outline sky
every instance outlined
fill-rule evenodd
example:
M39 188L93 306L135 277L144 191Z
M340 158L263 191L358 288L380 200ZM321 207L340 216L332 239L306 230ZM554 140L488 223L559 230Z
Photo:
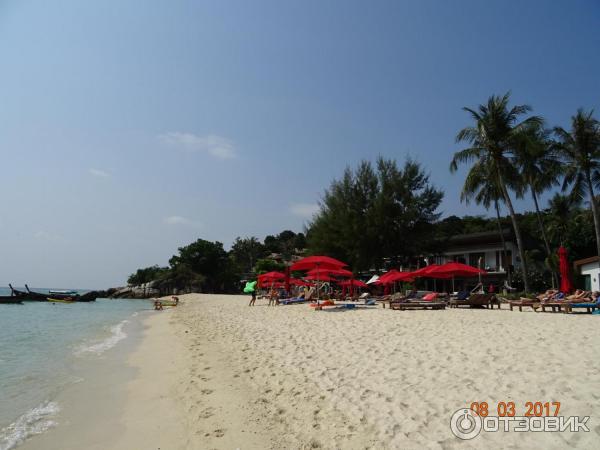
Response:
M456 132L470 123L463 106L475 107L492 95L511 91L514 103L530 105L552 125L566 126L578 107L600 110L600 2L594 0L561 1L386 1L258 0L250 1L54 0L0 0L0 145L2 172L0 179L0 283L44 287L103 288L122 284L135 269L155 264L165 265L178 248L199 238L222 241L227 249L238 235L260 237L289 229L300 232L316 211L324 189L350 165L382 155L403 162L408 156L419 161L445 195L440 211L443 215L486 214L479 206L460 204L459 194L466 170L451 175L448 169L452 154L461 147L455 143ZM518 201L517 210L532 208L530 201Z

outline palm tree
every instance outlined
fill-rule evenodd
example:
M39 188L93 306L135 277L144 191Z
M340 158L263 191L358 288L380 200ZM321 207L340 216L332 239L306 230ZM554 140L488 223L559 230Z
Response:
M548 202L548 233L551 240L559 245L564 245L566 240L567 235L569 228L569 220L564 219L574 217L578 210L581 200L572 196L561 195L560 193L556 193Z
M595 197L594 188L600 186L600 122L593 117L593 111L587 112L580 108L576 115L571 117L571 128L569 132L560 127L555 127L554 131L560 142L559 148L564 162L563 168L564 172L563 191L567 190L571 185L571 195L576 198L581 199L588 195L594 220L598 256L600 256L600 220L597 201Z
M538 225L545 247L548 259L553 255L546 232L538 202L538 196L544 192L559 184L558 176L561 171L555 144L550 139L551 131L544 129L540 124L533 124L522 129L516 136L514 150L513 165L519 169L522 180L522 188L516 192L519 197L523 197L526 191L530 191L534 203ZM556 272L552 270L553 287L557 285L558 279Z
M469 113L475 121L475 125L463 129L457 134L456 142L469 142L471 146L455 153L449 169L453 172L457 171L459 163L468 163L474 161L486 161L480 166L474 165L470 170L479 170L483 167L487 167L491 172L490 176L497 184L510 215L517 242L525 291L529 293L529 287L526 263L522 238L511 199L508 190L508 179L515 171L510 159L516 134L525 127L534 124L542 124L543 120L536 116L531 116L518 123L519 117L531 111L531 107L526 105L518 105L509 109L508 105L510 97L510 92L502 96L491 96L488 100L487 104L479 106L477 111L467 107L462 108Z
M465 180L461 194L460 199L468 205L471 199L475 200L476 204L482 204L488 211L493 203L496 214L496 219L498 230L502 245L503 251L503 261L507 261L507 249L502 228L499 204L503 196L496 180L493 176L492 162L485 158L482 158L477 161L469 172ZM511 274L510 269L506 269L508 286L512 285Z

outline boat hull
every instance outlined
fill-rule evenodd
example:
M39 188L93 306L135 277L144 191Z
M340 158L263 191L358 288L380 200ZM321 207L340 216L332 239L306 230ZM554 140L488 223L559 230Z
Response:
M57 303L74 303L77 301L69 298L54 298L48 297L47 300L48 302Z
M18 297L10 296L9 297L5 296L0 296L0 304L22 304L22 302Z

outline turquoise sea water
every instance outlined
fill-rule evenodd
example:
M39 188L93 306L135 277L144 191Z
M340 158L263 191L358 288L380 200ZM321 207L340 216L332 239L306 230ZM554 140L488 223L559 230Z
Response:
M61 405L55 400L59 393L73 383L84 382L77 374L77 364L86 359L99 358L127 337L128 324L136 319L137 312L151 308L149 302L142 300L116 300L100 299L95 302L69 304L42 302L26 302L22 305L0 305L0 450L8 450L16 447L30 436L41 433L55 425L53 418L60 410ZM0 288L0 295L7 295L11 292Z

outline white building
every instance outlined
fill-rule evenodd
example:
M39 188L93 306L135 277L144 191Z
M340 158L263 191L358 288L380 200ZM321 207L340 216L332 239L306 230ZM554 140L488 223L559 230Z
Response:
M589 291L600 291L600 257L596 256L579 260L574 262L575 269L580 273L584 280L583 289Z
M444 252L441 256L436 257L436 263L441 264L453 261L470 265L474 267L478 267L481 260L481 268L486 270L489 274L504 275L510 266L511 272L520 267L520 262L516 245L511 230L504 229L503 234L507 251L506 258L503 258L503 246L499 232L483 232L460 235L453 236L449 241Z

